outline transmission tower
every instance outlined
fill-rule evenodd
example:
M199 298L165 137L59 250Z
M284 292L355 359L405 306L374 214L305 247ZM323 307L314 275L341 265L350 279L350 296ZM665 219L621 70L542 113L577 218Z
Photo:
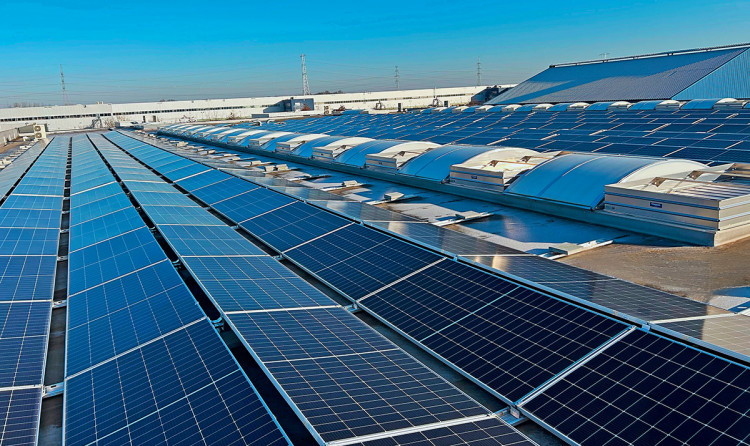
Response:
M303 91L303 95L309 95L311 94L308 82L308 81L305 58L305 54L301 54L302 73Z
M481 61L479 57L478 56L477 63L477 86L478 86L482 85L481 80Z
M395 67L395 76L394 74L395 80L395 84L396 90L400 90L400 80L399 69L397 65Z
M63 100L63 105L68 105L69 102L65 84L64 75L62 65L60 65L60 70L61 84Z

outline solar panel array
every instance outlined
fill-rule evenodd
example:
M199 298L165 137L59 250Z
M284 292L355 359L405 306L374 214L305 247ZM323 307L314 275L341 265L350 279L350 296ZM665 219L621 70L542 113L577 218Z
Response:
M64 440L66 444L141 444L145 443L246 444L261 441L265 444L287 444L286 437L206 317L142 219L86 136L76 135L72 140L71 210L64 418Z
M602 435L591 436L592 428L581 429L581 423L558 423L558 417L572 412L569 407L586 412L581 417L592 417L583 408L609 407L621 393L596 394L604 388L590 392L579 389L594 383L590 376L576 381L578 387L561 384L596 366L596 372L612 381L622 380L622 369L613 369L607 355L622 350L628 351L616 358L630 369L644 369L651 367L683 373L691 367L709 363L718 370L733 370L736 376L744 376L748 369L743 365L647 332L571 303L571 299L559 299L538 290L565 284L582 283L596 292L599 282L626 283L607 277L589 277L583 270L556 271L553 262L529 264L523 256L495 256L510 259L507 269L542 282L533 288L497 276L486 271L438 255L401 240L391 238L410 247L396 250L398 256L376 255L388 236L367 226L347 224L281 252L315 276L335 286L356 301L357 305L378 317L498 396L514 404L559 435L584 444L618 444L618 422L599 430L610 433L610 443L602 443ZM360 343L332 340L311 330L308 334L320 338L316 352L311 353L286 339L282 332L287 329L297 337L293 320L278 321L248 313L243 321L236 317L232 320L238 331L251 332L267 362L290 363L317 354L329 343L348 345ZM146 164L159 153L159 149L119 134L109 134L109 138ZM746 409L734 411L728 422L716 416L696 418L708 432L723 431L725 421L748 435L750 431L743 419ZM693 356L672 360L661 351L639 346L645 353L638 355L627 348L632 338L655 339L671 352L683 349ZM671 399L668 391L661 401L674 427L693 422L692 415L681 407L682 399ZM711 391L731 400L745 401L749 394L747 388L728 379L713 382ZM288 254L350 229L359 228L307 256L292 257ZM683 299L685 305L659 310L652 316L676 315L678 319L691 315L691 302ZM637 444L652 444L647 427L636 423L632 429L638 438L627 438ZM227 217L237 223L259 217L258 208L249 208ZM295 225L294 221L274 220L262 231L252 232L261 239L278 226ZM575 407L562 397L549 397L543 411L536 408L553 391L561 392L564 397L577 398ZM658 391L681 385L665 373L662 387L651 381ZM296 383L301 381L299 370L285 365L281 370ZM577 299L594 307L602 304L598 293ZM264 207L260 213L270 215L290 205L280 198L275 209ZM685 437L686 444L703 444L703 435ZM641 392L643 401L650 401L650 389L636 389L632 400ZM636 296L623 295L623 299L638 310ZM709 307L702 306L693 310L703 316L710 312ZM258 332L274 333L264 342ZM679 298L664 293L669 304ZM641 299L639 307L648 308L649 303ZM273 202L271 196L264 192L264 201ZM215 193L219 193L221 183L214 183ZM639 289L620 287L619 292ZM308 363L312 370L320 366L316 363ZM731 439L745 438L733 432ZM222 200L231 200L225 190ZM595 423L604 423L605 418L597 418ZM536 270L549 265L552 270ZM339 283L337 276L348 278Z
M69 138L56 138L45 147L39 143L14 160L10 167L0 170L0 200L4 200L0 209L0 444L32 444L36 442L40 413L57 263Z
M152 193L130 189L132 194L235 332L319 442L340 441L344 444L368 439L387 438L403 433L404 429L423 430L442 423L467 424L482 420L494 426L494 430L520 444L531 443L480 405L376 332L308 283L294 274L237 233L227 252L197 256L193 248L179 242L177 226L184 230L201 225L214 228L225 223L172 188L172 192L188 201L174 197L170 205L150 204L140 200ZM200 174L205 168L187 166L186 162L201 166L178 156L164 157L164 152L111 132L108 137L162 172L190 171L188 177L172 176L178 186L182 180ZM140 169L143 177L156 181L158 177L122 151L101 138L94 138L97 147L117 174L122 170L133 174ZM189 212L184 223L178 223L153 209L168 206L200 210L202 216L196 220ZM243 196L243 202L262 213L273 201L262 199L258 202ZM127 179L123 182L127 188L137 180ZM492 444L506 444L497 439ZM222 242L211 249L225 246ZM254 194L255 189L242 194Z
M267 124L263 128L304 133L317 133L387 139L428 141L441 144L492 145L520 147L542 151L568 150L572 151L690 159L705 162L750 162L750 109L733 110L619 111L585 111L489 113L441 113L419 114L345 115Z

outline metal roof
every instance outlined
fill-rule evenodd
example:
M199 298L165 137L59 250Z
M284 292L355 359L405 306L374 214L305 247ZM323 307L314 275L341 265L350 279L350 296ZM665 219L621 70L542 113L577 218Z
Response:
M561 102L584 101L590 102L620 100L677 99L691 99L686 97L674 97L681 92L716 70L734 58L747 51L748 47L740 47L678 54L670 53L649 57L599 61L574 65L552 66L492 100L492 104ZM720 96L743 97L732 92L736 85L727 80ZM741 71L728 66L724 79L739 75ZM695 86L693 95L711 92L713 88Z

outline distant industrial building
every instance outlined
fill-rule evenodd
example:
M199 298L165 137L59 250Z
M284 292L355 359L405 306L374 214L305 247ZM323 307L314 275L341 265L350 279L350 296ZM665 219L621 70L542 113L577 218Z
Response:
M499 86L478 86L409 90L312 95L308 96L280 96L249 98L216 99L113 104L109 103L0 109L0 130L35 124L46 124L50 131L57 131L114 127L117 121L147 123L168 123L249 118L290 112L300 114L319 114L330 113L340 109L363 109L388 111L435 106L469 104L473 101L484 102L487 98L486 90L493 94L506 90L513 85Z

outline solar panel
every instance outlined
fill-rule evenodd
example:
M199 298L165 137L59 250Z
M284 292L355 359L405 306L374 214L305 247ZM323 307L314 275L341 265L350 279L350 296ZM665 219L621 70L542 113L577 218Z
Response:
M227 179L231 178L231 175L212 169L200 174L175 181L177 184L188 191L197 189L214 184Z
M296 200L273 191L263 188L258 188L253 190L213 204L211 206L229 219L238 223L289 204L296 202Z
M231 323L241 335L252 342L252 349L263 362L287 361L320 357L359 354L376 351L395 351L397 346L368 328L363 322L354 317L341 307L308 310L278 311L258 313L231 314Z
M0 388L40 385L46 355L47 339L51 309L51 303L47 302L26 302L0 303L0 350L2 354L0 358Z
M458 424L383 438L356 443L351 443L352 446L453 446L466 445L487 446L494 445L513 446L530 445L535 444L523 435L494 416L480 421Z
M316 200L311 203L334 211L347 216L358 221L420 221L419 219L400 213L380 208L355 201L327 200Z
M265 365L304 416L326 442L387 431L485 414L486 410L399 349L390 351L274 362Z
M75 208L122 193L122 190L119 184L113 182L76 194L71 194L70 201L71 209Z
M145 228L145 224L138 213L133 207L129 207L82 223L71 227L69 232L70 236L70 251L73 252L77 250L103 241L127 232L140 228Z
M142 268L166 260L165 254L148 230L144 228L117 236L100 243L69 253L69 273L68 294L71 295Z
M264 310L284 308L323 306L335 304L331 299L275 260L266 256L257 257L190 257L184 258L185 265L198 280L203 288L224 312Z
M19 228L3 228L0 232L0 256L13 255L33 256L38 255L56 255L58 250L59 234L59 228L53 229Z
M201 318L203 314L193 298L168 262L162 262L89 289L68 299L69 323L67 329L67 356L66 373L71 375Z
M235 231L226 226L198 226L176 225L163 225L158 228L165 239L176 252L183 256L221 256L244 255L265 255L264 252Z
M360 301L360 305L376 314L509 400L515 401L625 329L625 325L514 284L476 269L450 261L443 261Z
M350 225L286 252L285 256L302 266L346 295L355 300L408 274L439 260L439 256L371 229L356 225Z
M240 226L278 251L285 251L313 239L345 226L351 222L302 202L295 202L240 223Z
M137 191L133 192L133 196L137 199L138 203L143 206L174 206L176 205L188 207L199 207L199 205L178 191L173 189L172 191L152 192L147 192Z
M0 228L50 228L59 229L61 222L61 214L60 209L54 210L37 210L30 212L26 209L6 209L2 208L0 211Z
M130 201L122 192L108 197L79 206L70 214L70 225L74 226L93 219L128 208L132 207Z
M190 193L205 203L212 205L229 198L234 197L259 188L258 186L236 177L231 178L217 182L213 184L195 189L187 189Z
M169 171L165 171L164 176L172 181L178 181L182 179L187 178L200 173L206 172L210 168L194 162L193 164L179 169Z
M50 300L53 292L56 264L56 256L0 256L0 301L31 300Z
M68 379L66 383L65 401L65 443L70 444L86 444L96 441L121 443L158 442L220 444L261 442L265 444L285 444L286 440L253 388L240 371L228 351L207 321L202 320L186 328L173 333Z
M0 444L35 444L37 437L37 429L39 414L41 407L41 388L26 388L0 391L0 424L3 428L0 432Z
M223 222L202 208L195 206L145 206L144 204L143 208L146 213L153 222L158 225L168 225L170 224L183 225L226 226Z
M750 369L640 330L635 330L536 396L521 405L523 409L575 442L584 445L623 444L643 445L666 444L713 445L746 443L750 437L748 408L750 408Z
M2 209L22 209L45 210L61 210L63 198L60 196L44 196L22 195L11 194L2 205Z

